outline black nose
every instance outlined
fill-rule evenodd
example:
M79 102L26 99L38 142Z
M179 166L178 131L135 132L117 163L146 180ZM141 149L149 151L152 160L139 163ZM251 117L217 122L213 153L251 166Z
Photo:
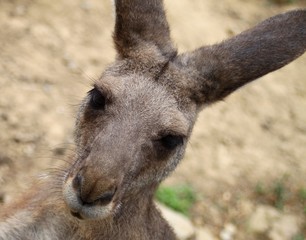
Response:
M113 181L105 179L99 178L98 180L86 179L83 175L81 170L75 177L72 182L72 185L78 196L80 200L83 205L106 205L110 203L112 201L117 189L116 186Z

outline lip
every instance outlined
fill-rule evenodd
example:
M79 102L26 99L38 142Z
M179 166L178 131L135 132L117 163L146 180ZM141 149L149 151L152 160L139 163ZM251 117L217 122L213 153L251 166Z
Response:
M73 217L75 217L80 220L84 220L84 219L79 212L75 212L71 211L70 212Z
M86 219L102 219L107 217L112 214L116 206L115 201L112 201L106 205L92 204L82 204L82 203L79 197L74 190L72 184L72 179L68 178L63 187L63 194L64 200L69 211L70 211L71 215L79 219L85 220Z
M70 212L72 216L77 218L81 220L86 220L93 219L91 220L98 219L103 219L111 215L113 211L115 208L113 203L111 203L106 206L84 206L77 211L74 210L70 208Z

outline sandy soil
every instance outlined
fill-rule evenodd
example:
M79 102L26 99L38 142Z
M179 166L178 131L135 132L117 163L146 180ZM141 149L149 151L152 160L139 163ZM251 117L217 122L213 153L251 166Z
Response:
M83 0L50 1L46 0L14 0L0 2L0 171L0 204L10 202L18 193L28 185L32 178L61 161L73 148L72 134L75 109L85 92L89 90L91 79L97 78L107 64L111 62L115 55L111 38L114 21L111 1ZM174 174L164 183L169 185L188 183L194 187L199 199L192 210L191 218L195 225L207 227L217 235L226 223L233 223L237 228L236 239L257 239L248 232L247 220L260 203L275 206L281 201L282 211L298 217L300 235L306 235L306 223L304 210L306 203L299 195L300 189L306 189L306 54L292 64L251 84L229 97L224 101L206 109L200 116L184 160ZM190 50L205 44L211 44L238 33L264 19L274 14L305 5L305 1L287 5L276 5L267 0L195 0L191 1L185 0L176 1L166 0L167 13L172 30L172 36L180 51ZM274 192L277 186L281 188L283 195L279 196Z

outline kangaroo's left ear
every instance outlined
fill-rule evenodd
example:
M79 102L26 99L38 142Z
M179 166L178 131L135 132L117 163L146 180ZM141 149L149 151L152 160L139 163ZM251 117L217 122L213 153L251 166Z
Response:
M249 82L266 74L282 67L295 59L304 53L306 49L306 10L297 10L278 15L266 20L253 28L221 43L211 46L200 48L192 52L179 55L175 60L178 65L185 70L193 80L192 87L192 98L200 104L210 103L222 99L240 87Z
M115 0L116 16L115 30L113 36L118 55L121 58L136 58L142 54L147 55L147 50L153 48L157 50L161 56L162 56L166 59L172 59L176 54L176 50L173 46L170 37L170 33L168 23L166 19L163 3L163 0Z

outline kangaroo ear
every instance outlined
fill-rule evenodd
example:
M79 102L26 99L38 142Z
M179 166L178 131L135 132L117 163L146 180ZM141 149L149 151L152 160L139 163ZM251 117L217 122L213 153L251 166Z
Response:
M249 82L266 74L282 67L295 59L304 53L306 49L306 10L297 10L278 15L264 21L253 28L221 43L211 46L200 48L192 52L183 54L178 56L175 61L187 72L192 79L192 96L199 104L210 103L222 99L240 87Z
M162 0L115 0L116 16L115 30L113 36L116 48L118 53L121 58L132 58L142 53L145 53L147 49L157 48L162 55L169 59L176 55L176 51L171 42L169 28L165 14Z

